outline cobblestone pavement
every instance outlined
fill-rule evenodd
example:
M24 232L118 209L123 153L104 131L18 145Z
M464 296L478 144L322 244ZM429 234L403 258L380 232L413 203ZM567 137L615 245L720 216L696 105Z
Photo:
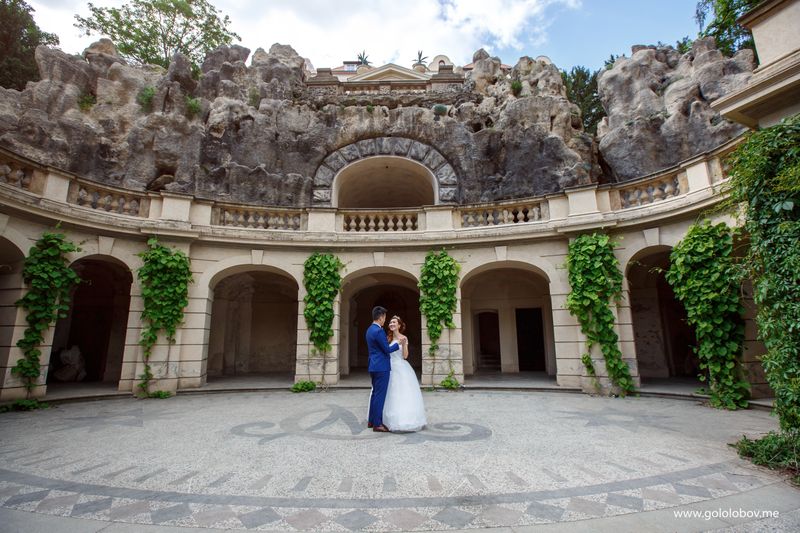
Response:
M583 520L670 508L737 495L782 482L779 476L741 461L727 444L745 435L756 436L778 427L766 411L719 412L694 402L653 398L607 399L574 394L519 392L425 392L429 426L424 432L406 434L379 434L365 429L367 391L330 391L306 394L284 392L189 395L163 400L124 399L64 404L41 412L0 414L0 506L15 510L112 522L242 529L342 531L439 530L542 524Z

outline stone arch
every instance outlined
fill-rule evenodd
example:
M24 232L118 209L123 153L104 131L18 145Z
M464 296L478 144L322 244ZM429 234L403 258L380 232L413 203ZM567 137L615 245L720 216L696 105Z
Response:
M238 273L250 271L264 271L284 276L292 280L300 287L302 280L298 280L297 276L288 271L272 265L254 263L251 255L241 255L232 257L218 262L204 272L196 284L199 287L208 287L209 290L213 291L214 287L223 279Z
M264 265L245 264L227 267L209 279L214 295L210 312L211 316L207 350L206 373L209 379L230 376L253 375L282 375L287 383L291 382L296 364L299 293L299 285L293 276L280 269Z
M391 156L413 160L426 168L435 179L436 187L435 193L439 203L457 203L457 173L441 153L432 146L408 138L398 137L379 137L359 141L340 148L329 154L318 167L313 180L313 204L319 206L331 206L333 195L333 185L335 176L347 166L360 160L377 156Z
M472 268L461 279L462 350L465 374L473 374L478 371L511 373L524 372L538 372L540 377L556 375L556 361L553 310L550 276L540 267L523 261L495 261Z
M371 320L371 307L378 304L386 306L391 314L400 314L408 326L407 334L410 341L410 351L409 362L416 368L420 368L422 361L422 319L419 310L419 290L417 284L417 276L410 272L398 268L388 267L368 267L353 272L344 277L342 287L340 309L340 355L339 366L342 374L350 374L354 368L366 372L367 354L364 339L364 333Z
M662 244L642 247L634 252L626 264L624 271L628 289L634 342L637 356L637 368L642 380L665 378L678 378L695 381L700 364L690 347L695 344L693 329L687 324L685 308L676 299L671 287L666 281L663 271L669 267L669 255L673 247Z
M528 271L540 276L549 284L551 281L551 277L543 267L535 264L522 261L508 260L503 261L495 261L478 265L462 272L461 278L459 283L462 288L470 279L487 271L501 268L518 269Z
M96 253L89 253L75 258L69 266L84 280L73 289L69 314L56 323L47 373L47 382L93 382L117 384L121 378L130 310L131 288L135 277L128 264L114 256ZM80 360L63 355L61 351L68 350L75 346L80 350Z
M349 164L335 175L332 186L331 206L341 208L365 208L374 209L411 208L437 204L439 187L436 178L430 170L420 163L406 157L394 156L371 156ZM376 181L375 176L381 176Z

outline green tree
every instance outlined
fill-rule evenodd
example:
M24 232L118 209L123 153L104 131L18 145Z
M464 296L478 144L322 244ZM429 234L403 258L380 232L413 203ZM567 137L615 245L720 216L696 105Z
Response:
M34 21L32 15L34 9L22 0L0 0L0 49L4 51L0 55L0 86L19 90L23 90L28 81L36 81L40 78L35 60L35 48L40 45L59 45L59 39L55 34L47 33L40 30Z
M737 19L759 4L763 0L699 0L696 7L695 18L700 28L700 36L711 36L715 38L718 49L727 55L732 55L737 51L744 48L755 49L752 35L748 30L737 23Z
M107 36L115 43L120 55L139 64L155 64L167 67L173 55L178 52L187 56L196 67L201 64L207 52L221 45L230 44L234 39L241 40L237 34L227 29L231 21L227 15L220 19L219 11L206 0L133 0L118 8L114 7L106 8L87 3L92 15L85 18L75 14L76 26L88 35L97 34Z
M597 89L597 79L599 71L592 72L584 66L575 66L568 72L562 70L562 78L566 87L568 99L579 106L581 111L584 130L592 134L596 133L598 123L605 115Z

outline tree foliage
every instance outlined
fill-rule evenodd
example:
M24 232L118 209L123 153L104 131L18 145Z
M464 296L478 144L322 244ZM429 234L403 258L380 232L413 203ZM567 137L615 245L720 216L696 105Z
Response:
M754 299L759 309L757 319L759 334L767 349L767 354L762 357L766 378L775 395L775 410L783 430L800 430L800 115L796 115L775 126L752 133L730 158L730 201L733 207L744 206L744 227L750 238L748 265L754 286Z
M695 18L701 30L700 36L714 36L718 49L727 55L732 55L737 51L744 48L755 49L754 43L751 32L737 23L737 19L759 4L763 0L699 0L696 7Z
M220 12L206 0L133 0L119 7L99 7L89 2L90 17L75 15L76 21L75 26L89 35L96 34L107 36L115 43L120 55L139 64L156 64L167 68L172 57L179 52L187 56L196 67L202 63L206 53L221 45L230 44L234 39L240 40L239 36L228 29L230 22L229 16L219 17Z
M36 81L40 78L35 60L35 48L40 45L59 45L59 38L54 34L41 31L34 21L32 15L34 9L23 0L0 0L0 48L2 52L0 56L0 86L19 90L23 90L28 81Z
M584 129L587 133L596 134L597 125L605 115L598 92L597 81L599 71L592 71L582 66L575 66L569 72L562 71L562 78L567 90L568 99L580 107Z

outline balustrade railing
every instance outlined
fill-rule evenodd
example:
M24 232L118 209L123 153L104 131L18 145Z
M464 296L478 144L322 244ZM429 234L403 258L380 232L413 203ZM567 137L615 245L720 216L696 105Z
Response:
M288 230L304 230L304 214L302 210L296 209L284 209L249 207L221 206L215 206L212 213L212 224L231 227L261 229Z
M148 217L150 200L145 193L140 193L113 188L80 180L73 180L70 184L67 199L68 203L97 210L137 217Z
M488 206L460 209L461 227L481 227L544 221L549 218L546 202L528 202L517 204Z
M0 158L0 182L2 182L25 190L29 190L33 179L33 169L12 160L5 160L5 158Z
M386 211L382 212L347 212L343 213L343 230L346 232L384 232L415 231L419 229L419 217L417 211Z
M688 193L688 185L685 172L676 172L671 174L637 182L627 185L622 185L612 190L617 200L611 203L613 209L625 209L657 203L666 200Z

